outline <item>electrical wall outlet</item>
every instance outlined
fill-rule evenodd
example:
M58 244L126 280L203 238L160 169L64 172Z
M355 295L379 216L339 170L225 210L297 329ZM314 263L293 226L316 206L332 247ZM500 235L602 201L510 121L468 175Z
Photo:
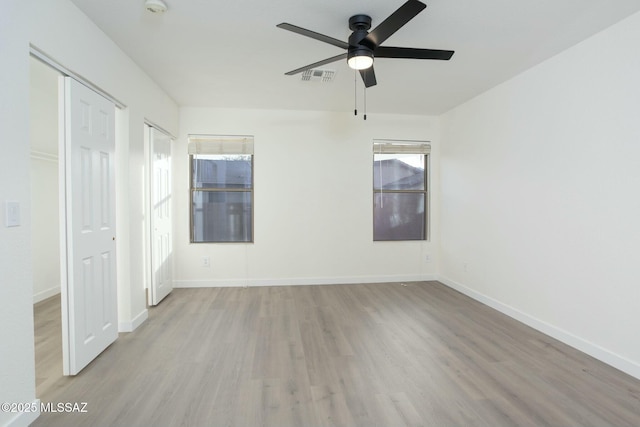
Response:
M203 256L202 259L202 266L205 267L210 267L211 265L211 261L209 256Z
M425 261L426 263L430 263L431 262L431 258L430 254L426 254L425 257Z

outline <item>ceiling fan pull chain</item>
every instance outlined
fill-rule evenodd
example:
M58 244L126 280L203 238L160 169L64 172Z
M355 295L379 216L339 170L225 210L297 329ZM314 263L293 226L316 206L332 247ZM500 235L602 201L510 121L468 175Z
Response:
M357 72L354 68L354 115L357 116Z
M366 97L367 89L365 85L364 90L364 119L366 122L367 118L366 109L367 104Z

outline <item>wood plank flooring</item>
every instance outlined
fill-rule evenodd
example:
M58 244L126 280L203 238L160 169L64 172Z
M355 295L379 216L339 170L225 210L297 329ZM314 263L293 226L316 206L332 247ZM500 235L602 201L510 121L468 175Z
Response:
M150 310L150 319L134 332L121 337L76 378L60 378L38 396L44 402L88 402L86 414L43 413L33 426L493 426L640 426L640 381L511 319L434 281L405 284L390 284L245 288L177 289L157 307Z
M50 387L58 380L62 378L62 347L61 324L61 311L60 293L34 305L34 320L36 387L36 396L46 395Z

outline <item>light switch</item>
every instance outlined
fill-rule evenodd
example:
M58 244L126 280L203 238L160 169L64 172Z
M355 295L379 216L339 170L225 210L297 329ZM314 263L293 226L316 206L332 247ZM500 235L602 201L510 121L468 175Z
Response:
M20 226L20 203L15 201L6 201L5 204L6 211L5 214L5 219L6 227L13 227Z

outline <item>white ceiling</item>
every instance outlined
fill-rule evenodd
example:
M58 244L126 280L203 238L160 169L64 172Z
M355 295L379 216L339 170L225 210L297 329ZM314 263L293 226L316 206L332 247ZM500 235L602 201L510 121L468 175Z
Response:
M276 24L286 22L344 40L351 34L346 20L354 14L363 13L372 16L374 27L401 5L405 0L245 0L223 1L201 0L165 0L170 9L164 14L151 14L144 9L144 0L72 0L180 105L191 106L352 111L354 104L354 72L342 61L324 67L338 71L332 83L303 83L300 75L284 76L287 71L342 53L341 49L277 28ZM529 1L507 0L427 0L427 8L382 45L456 50L451 61L380 59L374 64L379 85L367 90L367 108L369 112L408 114L440 114L479 94L630 15L640 9L639 0L543 0ZM362 83L358 78L358 91L362 92ZM593 60L598 61L598 52L594 52Z

